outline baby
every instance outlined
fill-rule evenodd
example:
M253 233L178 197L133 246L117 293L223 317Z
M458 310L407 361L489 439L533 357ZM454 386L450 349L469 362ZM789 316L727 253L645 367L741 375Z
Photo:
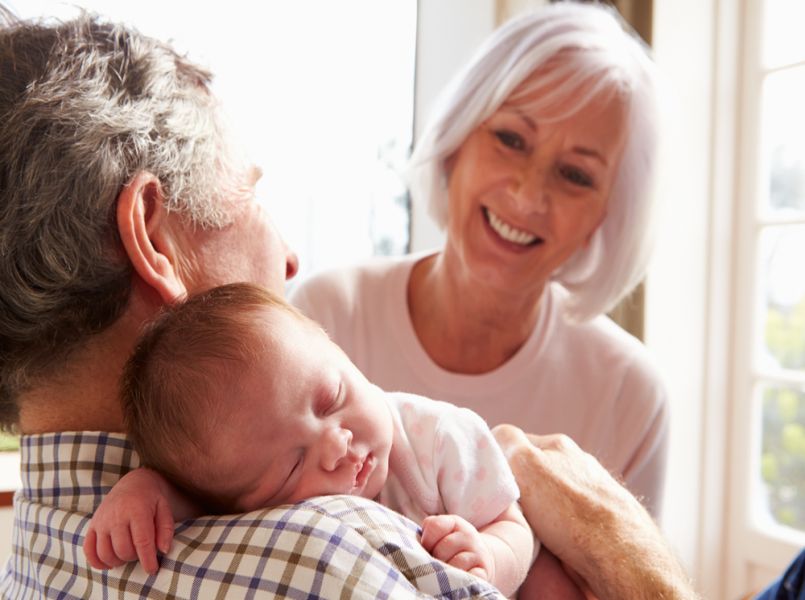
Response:
M519 491L503 455L482 418L466 409L404 393L386 393L372 385L318 326L272 293L250 284L232 284L210 290L166 311L142 338L123 375L122 392L127 430L146 467L128 473L111 491L94 515L83 547L92 567L108 568L137 557L149 572L157 571L156 550L167 552L172 541L174 521L212 512L244 512L331 494L351 494L372 498L422 524L421 544L436 558L488 580L507 595L513 595L523 581L535 552L532 534L517 504Z

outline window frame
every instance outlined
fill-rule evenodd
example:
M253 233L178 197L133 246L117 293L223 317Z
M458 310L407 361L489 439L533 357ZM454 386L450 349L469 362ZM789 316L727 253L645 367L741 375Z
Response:
M739 138L736 156L736 240L733 264L735 280L733 332L735 341L732 362L733 411L730 425L729 464L735 475L731 477L728 528L726 593L728 597L736 597L749 591L756 591L778 575L795 554L805 546L805 534L781 525L771 524L757 513L755 482L759 474L762 437L762 412L760 388L763 383L792 383L786 373L767 373L756 365L755 355L763 336L763 323L759 312L761 288L760 241L762 232L768 227L788 220L764 218L758 202L764 187L761 125L763 84L767 75L780 69L763 66L763 0L743 0L742 15L743 43L740 58L739 114L737 123ZM798 383L805 381L804 376L794 378ZM805 223L805 217L794 222Z

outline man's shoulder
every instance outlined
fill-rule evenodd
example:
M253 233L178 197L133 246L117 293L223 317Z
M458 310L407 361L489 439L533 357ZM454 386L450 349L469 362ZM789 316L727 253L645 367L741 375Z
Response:
M466 574L446 568L426 554L417 541L415 524L366 498L335 496L233 516L203 517L178 525L171 551L160 558L160 572L150 577L136 563L101 573L88 567L80 548L89 518L87 514L37 504L20 497L15 508L15 551L0 584L4 596L47 596L61 593L66 597L95 597L105 589L117 591L122 598L188 598L253 594L257 597L293 596L325 598L344 591L354 597L375 597L389 591L392 597L415 597L439 595L442 583L468 597L496 597L488 588Z

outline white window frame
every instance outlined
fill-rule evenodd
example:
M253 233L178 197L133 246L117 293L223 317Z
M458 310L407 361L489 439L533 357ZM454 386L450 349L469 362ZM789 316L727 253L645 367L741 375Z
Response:
M646 285L646 341L666 381L671 401L671 445L663 524L664 532L705 598L739 598L758 590L779 573L804 543L765 525L761 527L749 519L749 480L757 471L757 452L747 442L760 423L753 409L751 319L754 310L756 150L758 146L758 90L754 91L751 74L758 71L759 57L762 0L655 0L653 30L655 58L668 83L673 125L663 138L656 192L664 209L659 228L657 247Z
M728 474L730 470L728 443L732 395L731 373L734 283L732 272L735 246L734 211L736 162L738 69L740 41L740 3L735 0L654 0L652 36L655 58L665 83L666 115L668 119L661 143L655 192L661 208L654 256L647 276L645 304L645 341L664 379L670 397L671 425L669 460L662 526L667 538L705 598L727 598L724 582L733 576L726 572Z
M739 576L728 581L727 592L733 596L745 589L754 590L780 574L782 569L805 545L805 534L785 527L771 525L757 514L753 500L753 484L760 470L761 427L762 416L755 389L760 376L753 361L753 354L757 346L762 324L756 322L758 285L758 243L763 226L767 224L758 214L757 199L766 183L762 178L761 141L760 129L762 90L765 71L761 61L763 46L763 0L745 0L743 16L745 42L743 46L740 128L742 134L738 159L738 238L743 242L736 247L736 288L734 382L735 401L732 424L731 452L735 476L732 481L730 497L732 501L729 526L728 571Z

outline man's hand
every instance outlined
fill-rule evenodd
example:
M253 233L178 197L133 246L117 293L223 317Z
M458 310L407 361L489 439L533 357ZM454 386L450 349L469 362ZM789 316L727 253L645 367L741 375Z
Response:
M98 569L110 569L138 559L148 573L154 574L158 571L157 548L164 554L169 551L174 531L174 520L168 500L163 492L163 479L153 471L141 467L125 475L103 500L93 516L86 534L83 548L87 560L92 567Z
M508 459L521 491L520 503L525 516L538 538L564 563L583 578L596 596L604 600L627 598L637 600L663 598L669 600L692 600L698 598L652 518L636 498L611 476L595 458L581 450L571 439L564 435L530 436L512 425L500 425L492 430Z
M491 552L487 547L480 532L470 523L457 515L446 514L426 517L422 525L421 544L431 555L440 560L488 581L493 581L495 562Z

